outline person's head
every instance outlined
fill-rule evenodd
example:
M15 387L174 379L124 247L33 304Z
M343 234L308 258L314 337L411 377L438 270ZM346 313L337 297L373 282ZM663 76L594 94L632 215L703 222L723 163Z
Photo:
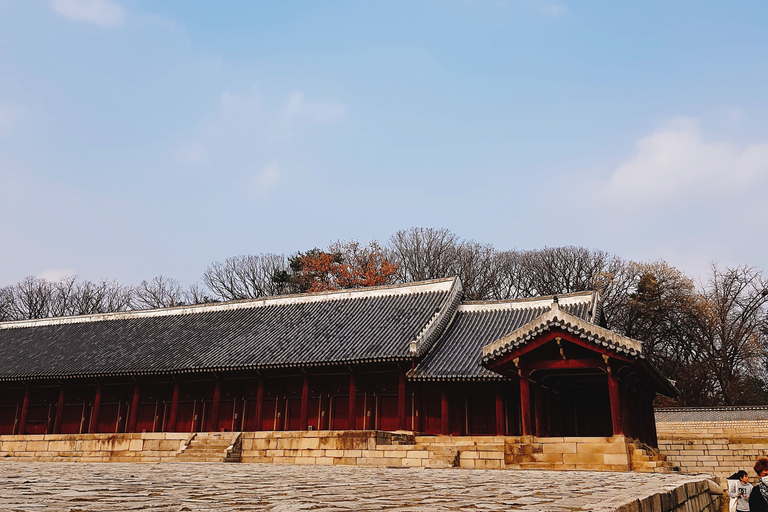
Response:
M747 472L743 470L740 470L735 473L726 479L729 480L739 480L743 482L744 478L748 476Z
M754 469L758 476L761 478L768 475L768 459L764 458L757 459Z

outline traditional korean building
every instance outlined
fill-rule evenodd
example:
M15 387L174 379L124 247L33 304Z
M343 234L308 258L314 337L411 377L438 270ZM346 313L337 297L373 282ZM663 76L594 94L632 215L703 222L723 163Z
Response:
M402 430L429 434L535 436L607 436L621 434L655 446L656 442L652 401L658 393L674 397L675 389L644 358L641 343L603 328L598 293L591 292L500 302L461 302L461 281L454 278L399 285L142 311L0 323L0 434L322 430Z

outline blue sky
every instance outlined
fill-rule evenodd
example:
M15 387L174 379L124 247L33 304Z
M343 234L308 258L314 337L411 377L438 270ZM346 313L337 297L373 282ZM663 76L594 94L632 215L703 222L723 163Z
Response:
M384 241L397 230L415 226L448 228L462 237L504 249L580 245L643 261L663 259L699 279L710 262L768 268L768 6L765 2L582 2L535 0L475 0L218 2L117 0L0 0L0 285L11 284L30 274L52 278L75 274L89 279L112 278L129 285L161 274L192 285L211 262L240 254L305 250L337 240Z

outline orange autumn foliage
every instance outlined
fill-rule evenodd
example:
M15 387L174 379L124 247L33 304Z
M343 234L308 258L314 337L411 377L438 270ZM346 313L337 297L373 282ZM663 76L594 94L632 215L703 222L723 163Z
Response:
M341 250L332 253L314 250L300 256L300 265L302 277L309 293L332 290L374 286L386 284L391 281L391 276L395 275L398 269L397 265L389 262L383 255L379 247L373 241L367 248L361 248L357 242L350 242L340 246L347 255L343 256Z

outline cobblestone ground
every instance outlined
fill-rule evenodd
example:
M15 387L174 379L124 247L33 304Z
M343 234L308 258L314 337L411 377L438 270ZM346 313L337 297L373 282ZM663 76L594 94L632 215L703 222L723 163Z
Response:
M363 511L393 510L414 511L485 511L504 510L550 512L611 510L618 505L702 478L682 475L592 472L445 470L261 464L185 463L154 464L82 463L36 463L0 462L0 511L60 511L75 512L140 510L173 512L188 511Z

